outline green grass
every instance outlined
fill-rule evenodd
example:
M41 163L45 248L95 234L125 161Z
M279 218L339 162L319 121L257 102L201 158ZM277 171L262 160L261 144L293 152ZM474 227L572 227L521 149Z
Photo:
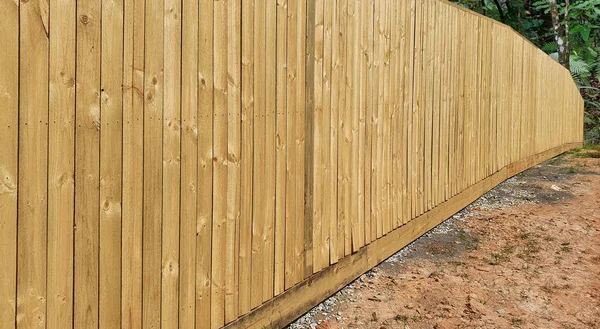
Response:
M600 158L600 150L598 145L594 144L585 144L583 148L575 149L572 150L568 152L572 157L577 158Z

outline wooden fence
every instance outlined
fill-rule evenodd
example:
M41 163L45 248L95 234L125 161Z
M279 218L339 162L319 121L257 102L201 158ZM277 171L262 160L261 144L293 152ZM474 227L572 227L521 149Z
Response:
M508 177L536 163L582 144L583 102L569 72L509 28L442 0L0 0L0 328L215 328L227 325L237 328L281 327Z

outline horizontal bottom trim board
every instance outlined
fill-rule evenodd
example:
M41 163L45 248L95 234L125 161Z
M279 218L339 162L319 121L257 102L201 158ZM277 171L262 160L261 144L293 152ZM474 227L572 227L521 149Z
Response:
M533 166L574 148L582 147L582 143L570 143L540 153L506 166L489 177L468 188L435 208L405 224L336 263L315 274L279 295L258 307L246 315L225 326L226 329L243 328L281 328L293 321L336 292L419 237L447 219L505 180Z

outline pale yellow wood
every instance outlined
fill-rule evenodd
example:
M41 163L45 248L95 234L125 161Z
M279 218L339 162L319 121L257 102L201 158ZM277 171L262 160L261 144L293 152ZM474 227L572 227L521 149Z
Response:
M179 293L179 328L196 328L195 314L196 306L196 243L196 225L198 190L198 149L197 145L198 139L198 92L199 88L198 71L199 42L198 37L198 2L193 0L184 0L182 4L182 16L181 103L181 182L180 191L181 195L180 226Z
M77 45L76 74L77 78L75 147L75 182L74 265L74 311L73 327L98 327L98 289L99 243L98 239L100 206L99 201L99 152L101 115L100 114L100 74L101 24L100 20L101 8L99 1L82 1L77 4ZM22 34L26 31L21 30Z
M349 69L352 68L351 64L348 60L349 56L348 47L349 42L348 31L348 2L353 0L341 0L338 6L340 25L339 29L340 37L339 41L340 51L340 74L339 95L340 99L338 116L339 120L338 146L339 150L338 171L338 199L337 203L338 211L338 241L343 247L340 246L341 251L340 256L345 256L351 253L351 224L350 220L351 212L350 206L351 144L351 113L349 109L351 102L351 95L349 95Z
M458 182L457 192L463 191L467 186L468 172L467 174L466 168L467 150L465 145L468 143L468 138L469 138L467 126L468 111L469 101L467 92L468 86L467 76L469 71L468 66L467 53L466 49L470 46L467 32L466 31L469 27L466 13L460 11L459 28L459 36L460 40L459 49L459 54L460 62L458 76L459 74L459 88L460 100L458 109L459 125L459 153L457 166L459 171L457 180Z
M329 14L332 18L331 41L331 106L329 135L330 155L328 159L328 164L330 168L329 180L326 183L331 186L331 191L328 197L329 210L328 215L330 219L330 264L336 263L343 255L340 254L340 245L343 245L343 240L338 239L340 236L338 232L339 224L337 198L338 200L338 143L339 121L339 106L340 98L339 87L341 83L341 71L340 36L339 32L340 24L339 9L339 0L331 0L332 4L329 7Z
M391 229L390 194L390 184L389 179L391 166L390 163L390 102L391 95L390 90L390 54L391 40L390 18L391 14L390 9L391 0L384 0L381 9L381 15L384 40L383 44L383 84L379 92L380 93L383 107L382 128L382 157L381 161L382 165L381 175L382 199L382 207L383 233L387 234Z
M411 57L413 62L412 89L412 109L411 122L409 128L409 148L410 146L409 156L411 164L410 178L411 219L419 215L418 201L419 197L418 166L419 162L418 158L419 128L419 114L421 107L421 86L422 50L422 41L423 9L422 0L414 0L415 4L415 13L414 49L414 53Z
M458 67L461 60L459 57L459 25L460 13L456 8L452 8L452 58L451 62L452 68L452 77L451 81L452 85L451 98L451 118L450 122L452 135L450 141L449 150L453 155L449 162L450 168L449 172L450 178L450 186L449 190L451 198L456 194L458 187L458 164L456 160L458 157L458 138L459 134L458 109L460 102L459 71Z
M405 161L406 169L404 173L403 197L404 203L403 224L406 224L412 217L412 192L413 188L412 183L412 139L412 113L414 106L413 102L414 96L414 59L415 37L415 18L416 0L405 1L405 46L403 49L403 55L405 56L404 67L405 76L404 83L404 94L403 115L404 121L403 130L403 134L406 138L403 147L405 155Z
M417 158L418 164L417 169L418 173L417 188L418 192L417 205L417 214L420 215L425 212L426 202L426 198L425 189L426 185L425 178L425 147L426 143L425 136L426 118L427 110L428 80L427 76L428 70L428 42L429 24L430 20L429 15L429 0L425 0L421 2L422 13L421 30L422 36L421 45L422 57L420 79L419 91L420 95L420 104L418 110L418 123L416 144L417 150Z
M276 179L276 93L272 91L277 89L276 79L276 36L277 22L276 20L277 0L266 0L266 11L265 30L266 34L265 43L266 50L265 59L265 88L266 92L265 109L265 177L264 186L266 195L265 238L264 256L265 262L263 269L264 273L263 294L263 301L270 299L274 296L274 268L275 264L274 251Z
M358 87L355 92L359 94L358 109L358 171L357 175L358 185L358 246L361 247L366 244L366 233L371 227L367 226L366 219L368 219L368 208L365 202L366 189L365 188L365 178L370 176L365 173L366 126L367 89L368 81L367 77L368 63L368 25L368 1L364 0L358 0L355 12L357 22L358 30L357 34L359 55L359 68Z
M373 164L372 160L373 156L373 132L374 122L373 118L374 104L373 90L374 72L374 12L374 7L373 0L365 0L364 2L366 19L364 23L367 25L366 32L367 33L365 46L366 66L366 81L364 90L365 122L365 162L364 166L365 204L364 214L365 218L365 243L367 244L374 240L376 235L376 225L373 219L373 205L372 172Z
M286 241L286 195L287 181L286 177L287 157L287 152L289 148L287 142L287 34L287 0L277 0L276 22L277 26L276 45L276 116L276 174L275 217L275 246L274 291L274 295L279 295L284 291L285 287Z
M47 275L47 328L72 328L73 308L73 232L74 210L74 160L75 142L74 138L75 120L75 48L76 37L75 3L60 1L51 1L50 22L52 26L50 33L49 78L49 108L48 147L51 151L48 155L48 235L47 250L48 254ZM120 319L118 308L114 315L119 325ZM11 118L10 114L6 117L9 126L16 127L10 123ZM0 217L10 219L10 214L0 214ZM11 136L2 136L3 140L11 141ZM7 233L11 232L10 225L0 225L7 228ZM0 152L2 154L11 154L11 149ZM115 254L120 254L120 250L111 250ZM3 255L1 259L11 259ZM13 146L10 141L6 147ZM0 328L4 322L0 319ZM13 268L7 261L8 268ZM9 178L13 175L9 170ZM9 187L10 181L5 183ZM118 234L114 239L119 239ZM6 241L8 237L1 240Z
M144 0L126 0L124 9L125 19L124 43L123 110L123 154L122 219L122 251L121 255L122 269L121 283L122 293L121 316L121 326L125 329L137 329L142 328L142 267L143 166L143 145L144 73L144 21L145 11Z
M435 90L434 85L434 75L436 71L434 69L435 47L435 36L434 31L436 19L435 6L435 1L431 0L427 0L426 3L427 10L425 34L425 46L424 50L425 66L425 72L423 90L425 94L424 99L425 108L424 111L424 148L423 159L424 163L423 184L423 198L424 205L423 212L429 211L432 207L432 155L433 115L433 107L434 105L433 94Z
M228 63L228 1L215 1L214 5L213 56L213 86L214 90L213 109L213 201L212 206L213 210L212 223L212 246L211 250L212 258L211 297L211 328L221 328L225 323L226 263L227 236L226 232L227 220L227 195L229 158L227 153L228 147Z
M161 305L162 261L161 257L162 241L162 214L163 160L162 156L163 140L164 61L163 44L164 29L163 24L164 1L157 1L153 2L146 2L145 16L145 49L153 49L145 54L145 73L144 92L145 96L144 113L144 165L143 202L144 206L143 231L143 327L160 327L161 313Z
M253 0L242 1L242 11L241 68L242 88L241 92L242 102L241 118L242 122L241 133L242 142L241 155L241 199L239 269L239 305L241 314L248 312L251 307L251 289L252 232L253 194L252 176L253 172L253 141L254 107L253 90L254 70L253 63L254 53L253 48L254 42L253 37L254 21Z
M325 184L318 183L324 181L325 171L325 145L323 136L324 114L324 49L324 5L322 0L314 0L314 8L314 41L313 70L314 80L312 88L314 97L314 112L313 138L314 152L312 161L314 180L312 185L313 205L313 238L313 272L316 273L329 264L323 264L322 251L324 243L323 237L324 219L323 213L324 203L324 190Z
M121 275L121 241L122 168L123 106L122 101L123 93L122 89L123 77L123 44L122 33L124 25L123 8L123 0L116 0L102 2L101 62L100 125L100 195L99 204L100 212L99 241L100 245L99 284L99 328L110 328L119 327L121 323L121 287L120 283Z
M161 257L162 241L162 214L163 160L162 156L163 140L164 63L163 45L164 28L163 23L164 1L146 2L145 17L145 49L153 49L145 53L145 70L144 93L145 97L144 110L144 162L143 203L144 207L143 224L143 327L160 327L161 309L162 261Z
M225 266L225 324L234 320L239 316L239 230L241 210L241 70L241 4L241 0L229 0L227 3L228 7L227 18L227 115L227 156L228 160L227 169L227 189L226 200L227 208Z
M433 61L434 68L433 85L432 130L431 165L431 176L430 209L438 205L439 201L439 191L440 173L439 169L440 155L440 106L442 89L441 88L441 75L443 72L440 61L443 50L441 43L441 37L442 21L443 17L441 13L442 2L435 2L433 37L433 46L432 50L434 54Z
M297 262L296 238L298 210L296 203L296 178L297 174L295 163L301 159L297 156L296 139L297 122L296 118L297 106L297 98L302 96L297 94L298 84L298 50L297 39L300 38L297 23L298 8L297 0L287 0L287 96L287 133L286 144L287 148L286 179L285 216L286 223L285 232L285 290L298 283L296 266Z
M402 211L403 207L402 200L402 184L399 182L402 176L402 121L402 117L403 77L402 69L404 57L400 55L402 47L401 43L404 36L403 17L401 13L402 7L402 2L392 2L391 19L392 17L391 30L391 49L392 53L391 62L391 78L392 82L391 89L392 100L391 111L392 122L391 131L392 140L391 144L392 160L391 174L392 200L392 228L394 229L400 226L402 221Z
M18 186L19 98L19 30L19 2L3 1L0 5L0 59L3 72L0 76L0 99L3 113L0 117L0 140L4 141L0 145L0 197L0 257L3 261L4 266L0 267L0 328L14 328L16 311L17 260L17 194ZM65 289L63 277L59 283L49 285L58 290ZM68 88L63 87L62 94L68 102ZM59 268L56 272L70 270L69 266ZM52 309L57 304L53 301L48 303ZM72 291L69 301L72 306ZM61 251L68 253L69 249ZM49 273L55 272L50 269Z
M439 154L439 181L437 185L438 193L437 205L447 200L446 193L448 174L448 157L449 159L448 146L449 106L448 107L449 93L449 75L450 67L448 63L451 43L450 34L451 29L449 23L448 7L444 4L441 9L441 17L440 26L442 26L440 33L441 39L438 44L441 48L441 80L440 89L441 95L439 119L440 129Z
M212 244L213 192L213 174L214 170L213 153L213 106L214 98L213 47L214 5L213 0L200 0L199 5L199 11L203 15L198 19L199 29L198 84L198 180L198 194L196 240L196 322L196 328L211 328L211 316Z
M344 138L348 152L347 175L348 183L346 189L349 197L346 201L347 208L344 212L348 221L350 230L345 233L349 235L350 250L345 252L355 252L360 247L358 237L359 233L358 224L358 149L358 134L359 96L357 78L359 71L359 60L357 22L356 0L348 0L347 7L347 40L346 61L347 65L346 102L346 106L344 126Z
M296 187L297 191L296 196L297 226L296 230L297 278L299 282L312 274L312 259L311 252L312 244L310 231L312 223L308 227L309 222L305 216L305 166L306 116L306 64L307 46L305 35L307 28L307 1L313 0L298 0L297 20L298 22L298 58L298 88L297 93L300 97L297 100L297 120L298 126L296 138L296 144L298 159L295 163L297 173L296 182Z
M372 163L373 167L372 176L372 195L373 217L376 228L376 234L373 239L379 238L383 235L382 216L382 182L381 178L382 172L382 132L383 112L382 94L383 70L384 40L382 20L382 1L375 0L374 7L374 60L373 89L373 120L374 124L373 131L374 136L372 141L373 149Z
M323 7L323 34L323 97L323 119L321 136L322 150L323 154L322 158L323 174L322 182L323 188L323 195L322 222L321 227L322 233L321 256L320 256L323 269L330 265L331 240L336 233L332 228L335 223L335 210L334 201L336 197L334 192L336 189L333 173L332 155L331 124L335 122L332 118L332 65L333 35L334 1L322 1Z
M253 84L254 90L254 130L253 139L254 143L253 164L253 208L252 231L252 269L251 292L251 305L253 308L263 303L264 286L263 288L264 270L266 263L266 242L267 196L265 187L266 179L266 65L266 1L256 1L254 5L254 78Z
M161 328L176 328L178 324L178 299L179 268L180 206L181 174L180 170L181 158L181 22L181 0L164 0L163 23L164 29L163 42L164 70L163 75L164 91L162 128L163 132L162 149L162 213L161 282Z
M47 193L48 183L47 179L48 149L48 54L49 50L48 29L49 15L47 1L30 1L20 4L19 79L19 157L18 171L19 179L18 205L17 290L16 328L46 328L47 270ZM86 293L97 298L98 286L93 281L87 282ZM90 259L97 259L97 243L91 242L88 250L96 251L87 255ZM97 212L88 219L96 224L92 231L97 233ZM88 191L92 195L97 193L97 185ZM93 265L86 258L86 263L90 265L90 269L97 268L97 263ZM90 299L97 312L97 302ZM88 204L92 210L97 207L97 198L95 208L92 203Z

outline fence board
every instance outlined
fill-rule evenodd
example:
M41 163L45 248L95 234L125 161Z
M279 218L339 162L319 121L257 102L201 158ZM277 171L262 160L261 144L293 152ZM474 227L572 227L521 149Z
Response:
M77 9L77 47L76 72L77 80L75 146L75 178L74 285L74 327L83 327L92 328L98 326L98 283L99 243L98 239L99 229L99 156L100 100L100 20L101 10L99 1L90 1L78 2Z
M49 42L47 33L49 20L48 3L44 1L32 1L20 4L19 79L19 170L17 260L17 295L16 328L45 327L47 290L46 278L47 252L47 192L48 184L47 177L48 151L47 147L48 131L48 62ZM98 296L97 285L89 284L90 295ZM97 187L92 192L97 194ZM97 257L97 252L92 257Z
M331 169L329 180L327 184L331 186L331 194L328 200L330 207L329 215L330 217L330 264L336 263L343 255L340 254L340 250L343 240L339 240L340 235L339 230L338 204L339 190L337 182L339 178L338 163L338 140L339 128L338 124L339 120L339 88L341 80L340 74L341 68L340 49L339 44L340 40L339 25L339 0L333 0L329 14L332 18L331 47L332 56L331 93L330 134L329 142L330 150L329 165Z
M0 145L0 196L0 256L5 266L0 267L0 320L0 327L14 328L15 321L17 280L17 220L18 204L17 197L18 187L19 117L19 57L20 51L18 46L19 42L19 4L4 0L0 5L0 28L3 32L0 36L0 62L3 68L3 73L0 77L0 99L2 106L3 114L0 118L0 138L3 142ZM54 301L48 303L53 306Z
M214 127L213 123L214 83L213 61L214 53L213 46L214 2L210 0L200 0L198 9L202 14L203 19L199 19L199 38L198 75L199 83L198 96L198 192L196 250L196 326L202 328L210 328L212 322L211 311L212 261L213 201L213 177L214 173L213 148L213 137Z
M291 288L298 282L296 265L297 261L296 232L298 228L296 201L296 185L295 180L297 175L295 162L299 160L297 157L296 138L297 120L296 122L297 103L297 85L298 65L297 60L298 52L296 42L298 38L297 16L297 4L298 0L287 0L287 37L288 41L287 46L287 93L286 97L287 101L287 134L286 138L287 152L286 177L285 215L286 221L285 238L286 242L285 249L285 289Z
M122 159L123 109L122 105L123 61L123 0L102 2L101 60L100 127L100 214L99 241L100 245L99 302L99 327L119 327L121 322L120 314L121 306L121 241Z
M143 115L144 103L144 22L145 10L144 3L140 0L125 1L124 12L125 29L124 33L123 80L123 154L122 219L122 251L121 255L122 265L121 286L122 290L121 321L122 328L127 329L142 328L142 260L143 192L139 187L143 185L143 139L144 119Z
M241 124L241 136L242 140L241 151L241 193L244 197L241 201L240 230L239 273L239 305L241 313L246 313L251 309L252 244L253 184L253 139L254 109L253 89L254 73L253 60L254 52L253 47L254 43L253 34L254 0L242 1L241 76L242 87L241 94L242 101Z
M164 89L162 129L163 133L162 142L162 200L163 204L162 209L161 286L161 328L174 328L178 326L179 276L180 217L181 163L181 41L181 1L171 0L164 0L163 23L164 33L163 37L164 71L163 75Z
M286 191L288 182L286 177L287 159L287 154L289 147L287 136L287 0L277 0L276 23L277 28L276 43L276 129L276 172L275 219L275 252L274 295L278 295L285 290L286 238Z
M241 97L241 44L240 40L241 16L241 0L228 0L227 26L227 75L228 79L227 92L227 157L228 161L227 168L227 191L226 204L227 208L226 237L227 245L225 255L225 323L229 322L239 317L239 251L241 202Z
M226 250L228 242L226 233L227 219L227 198L228 176L228 101L227 97L228 87L228 19L228 1L215 1L214 6L213 29L213 88L214 92L213 105L213 159L213 184L212 245L210 249L212 255L211 296L211 328L219 328L225 324L226 262Z
M52 26L50 33L49 74L49 109L48 148L55 151L48 153L48 238L47 289L49 297L47 301L47 328L72 328L73 306L73 233L74 211L74 167L75 145L74 137L75 101L75 41L76 23L74 19L76 9L74 3L51 1L50 22ZM121 250L113 250L114 254L119 254ZM118 309L115 314L120 322ZM1 153L12 154L10 150ZM7 233L12 231L7 228Z
M144 162L143 202L144 206L143 227L143 323L143 327L157 327L161 325L162 277L162 219L163 198L162 194L163 180L163 136L164 62L163 45L164 28L163 23L164 1L146 2L145 16L145 49L152 49L153 56L145 56L145 73L144 92L145 96L144 111Z
M198 78L199 30L197 13L199 5L198 1L186 0L182 2L182 18L181 101L181 181L180 192L181 196L180 221L179 229L180 233L179 262L180 275L179 288L179 328L193 328L200 327L195 320L196 298L196 234L197 230L196 226L198 191L198 138L198 92L199 83Z

